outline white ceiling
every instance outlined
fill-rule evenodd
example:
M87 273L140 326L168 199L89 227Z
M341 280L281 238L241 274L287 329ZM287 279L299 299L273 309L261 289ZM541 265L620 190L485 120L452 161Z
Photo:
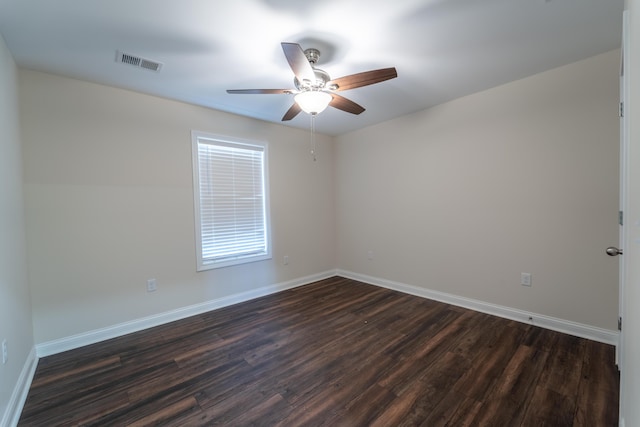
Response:
M172 0L0 0L0 32L19 66L138 91L278 123L293 101L293 95L228 95L225 89L293 88L293 77L279 42L294 42L319 49L322 55L317 65L335 78L368 70L395 66L399 75L396 79L339 93L367 108L358 116L330 108L316 118L316 131L331 135L341 134L598 54L619 47L624 0ZM158 73L115 62L116 49L163 63ZM309 116L303 113L285 125L308 129Z

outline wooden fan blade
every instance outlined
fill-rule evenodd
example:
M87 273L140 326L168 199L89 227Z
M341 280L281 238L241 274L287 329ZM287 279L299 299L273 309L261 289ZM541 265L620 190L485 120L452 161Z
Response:
M285 114L282 119L282 121L288 121L292 119L296 116L302 111L298 104L294 102L294 103L290 108Z
M341 110L347 112L358 115L365 111L365 108L354 102L346 98L336 94L331 94L333 98L329 105L333 107Z
M389 68L374 70L350 75L335 79L327 82L326 87L332 90L340 91L352 89L377 83L397 77L397 72L395 68ZM337 85L337 88L333 89L331 85Z
M306 80L310 82L315 82L316 78L313 70L300 45L295 43L282 42L281 44L286 58L293 72L300 82Z
M295 91L292 89L236 89L234 90L227 90L226 92L230 94L290 94Z

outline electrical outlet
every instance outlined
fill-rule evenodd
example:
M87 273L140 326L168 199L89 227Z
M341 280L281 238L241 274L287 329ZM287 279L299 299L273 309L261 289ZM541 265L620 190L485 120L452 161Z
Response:
M531 278L531 274L529 273L523 273L525 272L521 273L521 285L530 287L531 285L532 287Z
M374 254L372 250L369 250L367 253L367 259L369 260L373 260L374 256Z
M8 359L8 348L7 341L5 338L2 342L2 364L6 364Z
M156 279L148 279L147 282L147 292L153 292L157 290L157 284Z
M287 255L286 254L283 258L283 263L284 265L288 265L289 263L289 256Z

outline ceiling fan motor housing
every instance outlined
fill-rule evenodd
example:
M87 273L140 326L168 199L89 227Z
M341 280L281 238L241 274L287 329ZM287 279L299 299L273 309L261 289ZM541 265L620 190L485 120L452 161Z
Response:
M316 78L314 82L308 82L305 80L301 83L298 78L294 76L294 83L296 88L301 91L308 90L317 90L325 88L326 83L331 80L329 74L325 71L317 68L313 68L314 73Z

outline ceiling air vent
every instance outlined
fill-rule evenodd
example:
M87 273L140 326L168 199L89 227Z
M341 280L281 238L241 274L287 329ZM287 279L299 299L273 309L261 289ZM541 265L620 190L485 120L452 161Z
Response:
M121 63L126 64L156 72L159 72L163 64L155 61L119 51L117 50L116 61Z

